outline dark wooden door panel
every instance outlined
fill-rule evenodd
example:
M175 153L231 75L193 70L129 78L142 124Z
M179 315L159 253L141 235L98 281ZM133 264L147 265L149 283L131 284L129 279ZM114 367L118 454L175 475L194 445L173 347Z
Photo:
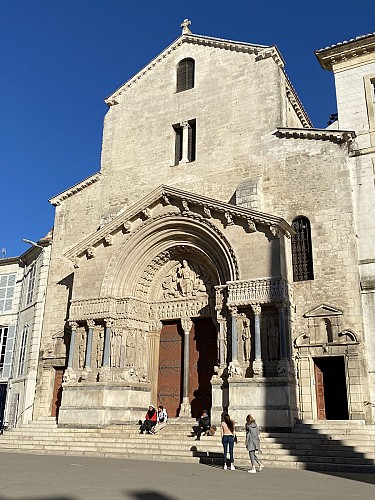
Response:
M55 377L52 402L51 415L52 416L57 418L58 417L59 409L61 405L62 391L62 386L64 370L63 368L55 368Z
M183 342L182 344L183 334L180 322L175 321L164 324L160 336L159 363L158 386L158 400L157 404L164 406L167 410L168 414L171 418L178 416L182 397L182 376Z
M323 374L322 370L318 367L316 363L314 364L315 370L315 386L316 390L317 410L317 415L318 419L326 419L325 403L324 388L324 383Z
M196 418L201 416L203 409L210 411L212 404L212 389L210 380L214 372L214 367L217 362L217 333L211 318L198 318L193 320L193 326L190 333L189 352L189 399L191 403L191 409L192 417Z

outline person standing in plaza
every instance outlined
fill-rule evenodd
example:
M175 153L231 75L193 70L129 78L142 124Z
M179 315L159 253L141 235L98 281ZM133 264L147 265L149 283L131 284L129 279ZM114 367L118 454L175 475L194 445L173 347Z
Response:
M260 450L260 442L259 429L253 416L249 414L246 418L246 426L245 424L246 432L246 447L249 452L250 459L252 467L248 472L251 473L256 473L255 463L257 463L259 473L263 468L263 464L259 460L256 455L256 451Z
M224 452L224 470L227 470L227 456L228 448L229 446L230 464L230 470L235 470L234 461L234 454L233 452L234 448L234 444L236 436L235 428L235 424L227 413L226 415L225 413L223 422L221 424L221 431L222 441Z

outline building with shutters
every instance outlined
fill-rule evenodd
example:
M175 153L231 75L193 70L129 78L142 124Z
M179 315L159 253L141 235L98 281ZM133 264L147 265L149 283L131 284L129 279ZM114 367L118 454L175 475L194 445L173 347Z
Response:
M335 71L339 107L338 121L326 129L314 129L284 69L285 63L277 47L221 39L193 34L185 20L181 36L105 100L109 107L104 122L101 170L50 200L56 212L34 416L56 415L61 426L100 426L141 419L149 403L164 405L172 418L197 418L205 407L216 423L226 410L240 423L250 411L262 427L292 427L296 419L359 419L374 422L375 385L374 286L374 127L375 35L369 35L316 52L323 68Z
M0 259L0 407L0 418L5 426L13 427L31 420L33 416L34 403L41 335L51 246L51 236L48 235L18 257Z

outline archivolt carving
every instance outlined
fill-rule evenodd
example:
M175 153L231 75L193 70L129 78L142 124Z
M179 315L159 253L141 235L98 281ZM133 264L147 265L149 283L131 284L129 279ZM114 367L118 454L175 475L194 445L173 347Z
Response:
M176 219L176 211L170 211L153 218L147 219L136 228L132 233L124 235L125 240L123 244L119 247L110 261L102 283L101 292L101 296L108 294L109 281L110 277L113 277L115 273L114 270L118 264L119 260L124 253L129 240L135 238L139 233L152 224L168 219ZM180 215L177 217L197 220L202 225L209 228L219 239L222 242L224 250L229 254L230 262L231 267L232 265L236 281L239 277L239 269L237 260L233 250L227 239L221 231L211 222L202 216L191 212L187 212ZM142 279L147 283L147 272ZM141 247L138 251L142 252ZM151 278L152 272L151 272L149 278ZM165 257L167 260L167 253ZM149 271L152 271L152 267Z

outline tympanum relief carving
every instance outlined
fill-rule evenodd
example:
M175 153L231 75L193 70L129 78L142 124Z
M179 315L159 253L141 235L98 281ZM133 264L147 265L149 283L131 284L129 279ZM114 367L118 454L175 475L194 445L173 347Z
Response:
M211 295L213 290L213 285L211 277L202 264L193 263L183 258L182 262L178 262L168 273L164 278L161 283L163 299L174 298L191 298L199 296Z

